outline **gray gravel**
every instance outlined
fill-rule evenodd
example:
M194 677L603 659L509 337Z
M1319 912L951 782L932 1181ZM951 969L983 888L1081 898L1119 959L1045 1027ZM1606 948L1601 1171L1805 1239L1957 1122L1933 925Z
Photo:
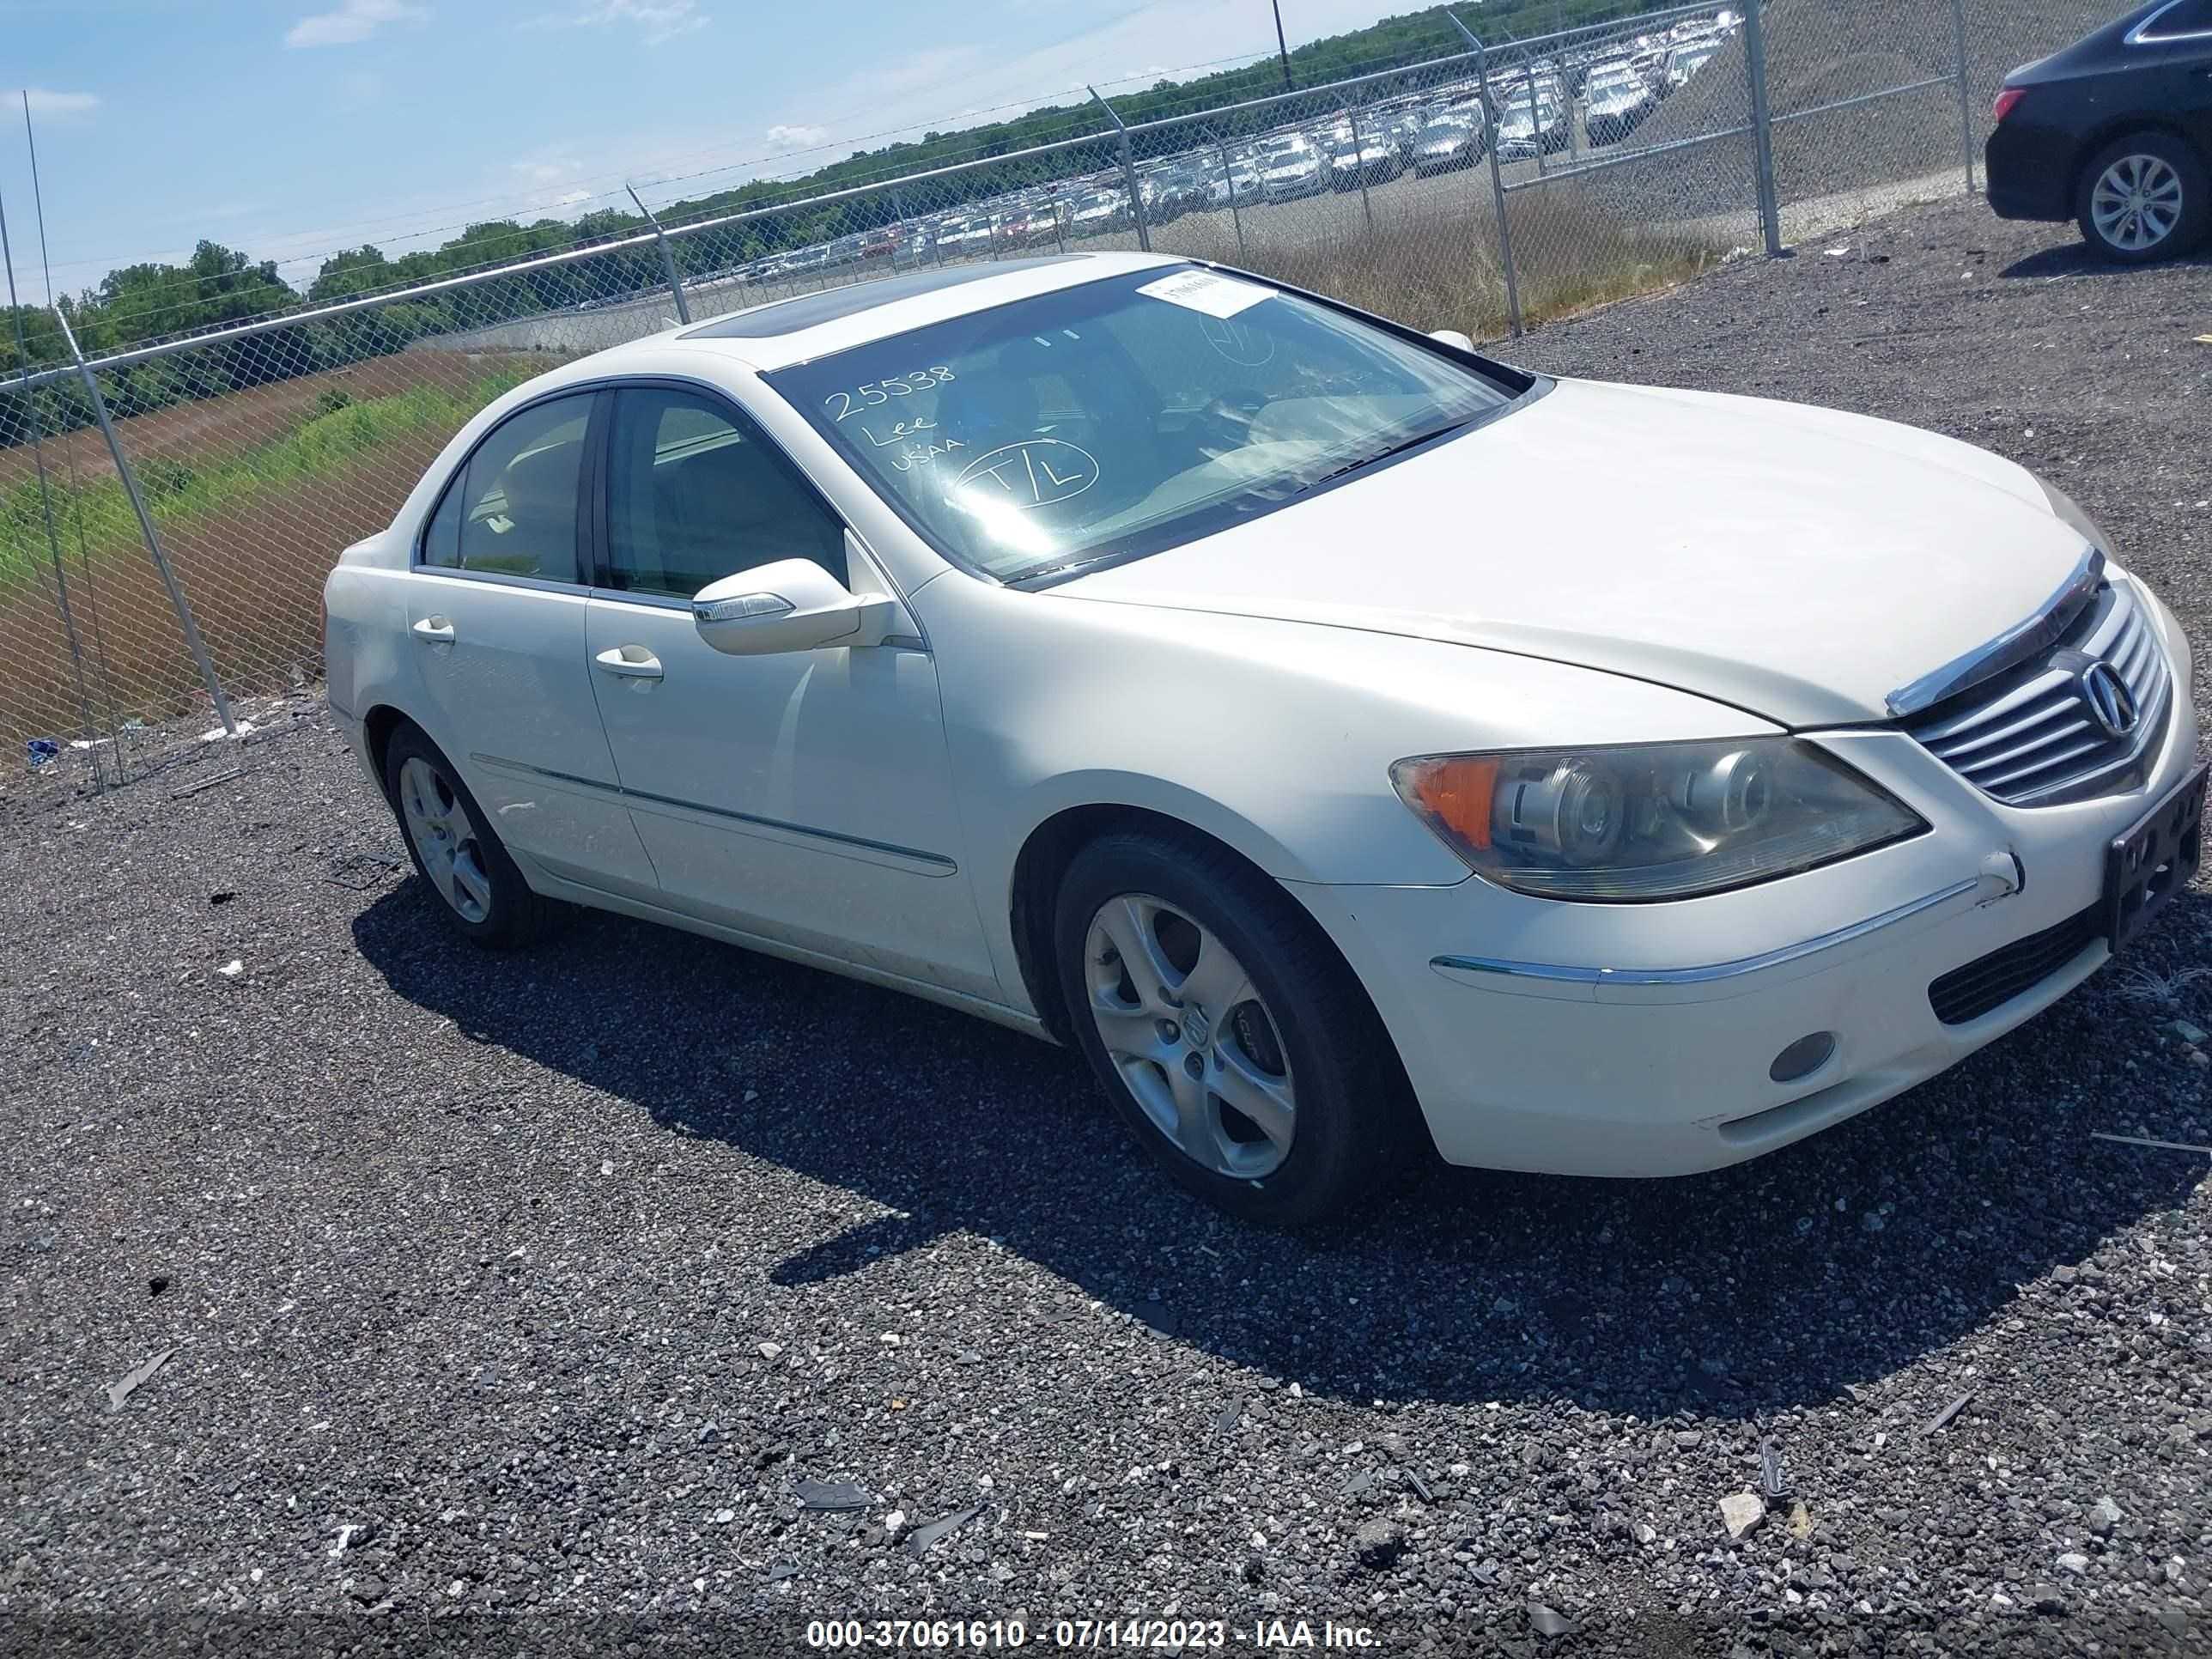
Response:
M2193 896L2124 965L1935 1085L1796 1148L1711 1177L1627 1185L1430 1170L1349 1225L1293 1240L1240 1228L1184 1200L1139 1165L1072 1056L918 1003L645 926L585 915L530 957L491 958L455 946L410 879L391 819L309 702L225 784L182 794L234 757L211 757L110 797L22 805L0 859L13 909L1 943L0 1626L14 1651L798 1650L807 1618L1024 1617L1042 1647L1060 1616L1224 1620L1239 1652L1261 1618L1364 1624L1395 1652L2203 1651L2212 1641L2212 1258L2206 1158L2091 1140L2093 1130L2212 1141L2206 1054L2173 1025L2212 1028L2211 905ZM2212 268L2085 275L2057 231L2006 229L1966 206L1903 216L1782 264L1734 266L1686 290L1548 331L1521 353L1541 367L1800 396L1938 426L2039 466L2078 495L2208 642L2204 443ZM1759 1489L1770 1439L1785 1490L1730 1536L1723 1500ZM167 1349L169 1357L112 1409L109 1389Z

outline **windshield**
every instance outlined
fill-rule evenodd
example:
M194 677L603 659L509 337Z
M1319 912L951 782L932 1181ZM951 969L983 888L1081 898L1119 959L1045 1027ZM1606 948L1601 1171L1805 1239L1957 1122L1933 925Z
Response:
M1269 510L1346 471L1504 409L1528 382L1504 370L1492 376L1331 308L1245 279L1188 266L1132 272L952 319L769 374L767 379L919 532L954 561L1009 582L1157 551Z

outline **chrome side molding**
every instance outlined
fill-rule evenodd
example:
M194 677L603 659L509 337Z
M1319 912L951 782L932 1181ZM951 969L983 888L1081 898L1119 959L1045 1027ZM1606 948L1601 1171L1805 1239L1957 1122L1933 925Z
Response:
M1863 937L1976 890L1982 884L1978 874L1876 915L1815 937L1749 957L1709 965L1663 969L1625 969L1555 965L1456 955L1432 957L1431 967L1449 978L1479 974L1595 985L1637 986L1686 986L1721 981L1792 963Z

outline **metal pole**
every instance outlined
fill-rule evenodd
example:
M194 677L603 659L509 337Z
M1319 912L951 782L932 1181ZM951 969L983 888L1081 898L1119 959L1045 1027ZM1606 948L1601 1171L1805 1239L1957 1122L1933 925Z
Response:
M1747 77L1755 153L1757 202L1766 252L1770 258L1780 257L1783 248L1778 216L1765 42L1762 18L1763 0L1751 0L1746 8L1745 31Z
M1511 240L1508 205L1498 151L1498 130L1492 85L1487 69L1486 50L1480 40L1449 9L1444 14L1475 52L1486 139L1510 331L1516 339L1524 333Z
M1240 264L1246 259L1246 246L1237 198L1237 183L1224 141L1218 141L1218 144L1237 246Z
M1056 198L1052 204L1054 234L1058 252L1063 255L1066 252L1065 228L1062 217L1062 204Z
M1152 248L1127 131L1120 117L1094 88L1086 86L1086 89L1105 112L1116 131L1121 163L1140 248L1148 253Z
M1374 224L1364 155L1364 140L1357 107L1354 104L1349 109L1355 164L1355 173L1360 191L1367 238L1371 249L1374 240Z
M150 556L171 599L189 648L227 734L233 738L240 736L239 729L182 588L169 565L137 482L124 453L97 381L70 329L62 307L52 307L85 386L118 475L140 526Z
M1273 13L1279 44L1279 55L1285 91L1291 92L1294 89L1280 11L1280 0L1273 0Z
M81 641L70 603L67 580L54 519L50 483L43 457L41 423L33 394L24 390L20 395L34 463L38 491L52 562L56 601L72 666L84 738L90 741L95 731L89 699ZM0 205L0 259L5 262L10 314L21 371L27 374L29 359L3 205ZM26 94L26 123L28 131L28 106Z
M1559 76L1558 85L1568 131L1568 143L1571 167L1580 165L1583 135L1582 129L1583 124L1577 115L1577 100L1571 88L1567 71L1564 68ZM1585 101L1587 91L1587 66L1585 66Z
M1524 52L1523 59L1530 109L1532 135L1536 154L1536 162L1539 176L1545 176L1547 171L1546 135L1542 122L1533 60L1528 58Z
M1966 193L1972 196L1976 191L1973 128L1970 100L1968 40L1966 26L1963 0L1952 0L1951 7L1954 21L1963 159L1965 168Z
M679 320L688 325L692 320L687 300L666 235L657 218L643 202L634 186L626 184L625 188L641 212L652 226L656 236L666 279L672 290Z

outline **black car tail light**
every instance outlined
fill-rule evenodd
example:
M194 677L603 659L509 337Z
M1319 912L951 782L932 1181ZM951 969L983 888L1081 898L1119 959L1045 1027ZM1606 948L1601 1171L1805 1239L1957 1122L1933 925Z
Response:
M2000 124L2010 114L2026 95L2026 89L2008 87L2000 90L1993 104L1993 120Z

